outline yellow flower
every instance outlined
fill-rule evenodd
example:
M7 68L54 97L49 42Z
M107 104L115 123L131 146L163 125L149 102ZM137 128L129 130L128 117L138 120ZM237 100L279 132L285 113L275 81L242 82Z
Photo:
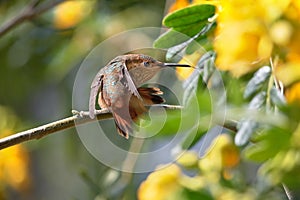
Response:
M172 165L159 169L151 173L147 178L140 186L138 190L138 199L141 200L163 200L169 197L169 196L180 188L178 181L181 175L181 171L179 167L177 165L173 164Z
M93 1L67 1L60 4L55 8L54 13L54 26L59 29L65 29L70 28L76 25L90 12L91 8L91 2Z
M247 200L253 200L258 199L257 196L257 192L255 190L251 189L246 190L241 192L242 191L235 190L231 188L223 188L216 192L216 198L214 199L221 200L236 200L240 199Z
M256 2L260 8L260 11L259 16L262 21L263 19L267 26L271 24L282 16L286 11L291 2L291 0L283 0L285 1L279 0L261 0L259 1L255 1L254 0L253 5L256 6Z
M216 38L214 45L217 55L216 66L222 70L228 70L235 76L240 76L252 71L266 63L268 63L270 58L275 55L273 53L279 54L281 56L287 54L288 57L292 56L296 54L299 55L299 42L298 35L295 31L299 25L299 20L293 22L286 20L279 20L285 16L289 19L300 19L298 15L300 11L299 1L293 0L282 1L278 0L264 0L256 1L248 0L244 1L230 0L221 1L222 10L217 19L218 25L216 31ZM290 63L283 57L284 64ZM273 52L274 47L276 47L276 52ZM294 16L296 12L298 16Z
M207 153L203 159L200 159L198 164L199 168L203 171L205 175L210 177L210 181L214 182L218 182L220 178L220 174L223 173L224 178L231 178L230 174L231 174L230 170L236 166L238 165L240 159L238 150L234 145L231 138L227 135L225 134L221 134L221 135L214 139L208 153Z
M181 155L180 156L177 161L177 163L185 167L195 167L193 166L197 165L198 159L197 153L193 151L187 151L185 152Z
M0 192L5 189L1 187L9 186L19 192L26 192L31 186L30 172L29 171L30 165L30 161L29 154L24 146L20 145L17 145L12 147L7 148L0 151L0 183ZM18 121L15 115L10 111L4 107L0 107L0 136L1 138L12 134L14 129L16 129Z
M284 61L281 61L275 69L275 74L278 79L283 82L284 85L288 86L293 83L298 82L300 79L300 27L300 23L299 23L297 28L293 28L293 30L292 34L288 43L285 47L285 52L286 50L287 54Z
M222 161L222 166L225 168L232 168L238 165L240 160L239 153L237 148L234 144L230 143L226 145L221 149Z
M280 68L276 74L286 85L300 79L300 73L298 69L300 66L300 30L300 0L288 0L284 1L278 0L262 0L258 1L250 0L241 1L237 0L225 0L221 1L215 0L193 0L189 5L198 4L210 4L216 6L217 26L215 33L214 48L217 53L216 65L220 70L230 71L232 75L239 77L260 67L265 64L269 64L269 59L279 56L281 61ZM178 69L178 73L185 79L191 72L186 69ZM188 6L186 1L181 1L177 1L178 5L181 2L179 8ZM281 68L284 73L281 73Z
M173 12L177 10L185 7L189 5L189 3L190 5L189 0L175 0L175 1L171 6L169 9L169 13Z
M287 45L290 42L293 31L293 27L292 26L288 21L284 20L280 20L276 22L270 27L270 35L275 44L285 46L283 45Z
M300 82L294 84L286 90L285 95L288 103L298 103L299 105L300 99Z
M230 71L233 75L238 77L251 71L262 65L264 63L268 61L272 53L273 45L264 21L261 16L264 9L257 4L256 1L246 1L226 0L221 2L222 9L217 19L218 25L216 31L216 39L214 42L214 47L217 53L216 65L219 69Z
M300 19L300 1L298 0L291 0L289 5L285 11L285 15L287 18L296 22L299 23Z
M198 50L193 53L194 54L186 55L178 62L181 64L188 64L192 66L195 66L203 54L203 52L202 50ZM180 80L184 80L188 78L194 70L195 69L191 68L178 67L177 69L176 67L176 72L177 76Z
M9 185L13 188L19 191L25 191L30 188L29 167L29 156L27 151L24 147L20 145L16 145L16 146L11 147L0 151L0 181L5 183Z
M179 181L180 181L180 184L186 188L191 189L189 190L199 191L201 189L205 188L207 185L207 181L204 176L196 176L192 177L184 175Z
M237 148L234 144L231 143L223 147L221 151L222 158L223 174L223 178L226 179L231 179L233 175L232 173L232 169L238 165L240 161L240 157L239 152Z

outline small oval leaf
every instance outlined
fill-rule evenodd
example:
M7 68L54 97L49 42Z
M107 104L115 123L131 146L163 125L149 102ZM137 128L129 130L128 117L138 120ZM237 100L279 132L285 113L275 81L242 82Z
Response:
M272 87L270 91L270 96L272 103L276 105L277 106L282 106L286 105L286 100L283 94L282 93L281 94L279 90L274 87Z
M199 23L191 24L186 25L177 27L173 27L173 29L187 35L191 37L195 35L201 31L207 24L207 21L200 21Z
M248 98L249 97L259 90L262 86L264 82L268 79L271 74L271 68L269 66L265 66L261 68L256 72L255 72L252 78L248 83L245 90L244 94L244 98Z
M251 136L254 132L258 126L258 123L254 121L250 120L246 120L246 121L241 122L239 129L235 137L235 144L238 146L242 146L246 144L249 140Z
M266 92L263 91L263 92L258 93L250 102L248 106L248 109L252 110L256 110L262 107L266 100Z
M282 129L278 127L273 127L269 129L262 131L259 135L255 135L254 140L254 144L249 146L245 148L244 155L249 159L253 161L259 162L263 162L273 157L280 151L285 148L289 145L291 133L290 135L289 130Z
M171 29L169 30L160 36L159 37L159 38L155 40L153 45L154 45L155 48L169 48L185 42L191 38L179 32L172 29Z
M215 6L206 4L201 4L203 5L196 5L184 8L171 13L164 18L163 23L165 26L170 27L179 27L188 25L198 23L202 21L206 21L207 23L208 18L212 17L215 13Z

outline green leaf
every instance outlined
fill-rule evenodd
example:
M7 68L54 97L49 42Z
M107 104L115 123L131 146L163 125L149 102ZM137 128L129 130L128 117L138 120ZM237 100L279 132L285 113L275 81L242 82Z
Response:
M244 88L245 84L241 79L237 78L229 77L228 74L225 74L223 78L225 81L224 85L228 86L226 88L227 96L229 104L234 105L238 105L240 106L244 104L243 92L242 88Z
M242 146L246 144L249 140L249 139L254 132L257 128L258 127L258 123L252 120L247 120L242 122L237 133L235 137L235 144L238 146Z
M168 48L166 55L166 59L169 60L174 60L176 57L177 56L178 60L178 61L182 59L182 55L185 53L183 53L188 45L191 43L194 43L195 45L195 40L194 42L193 38L190 38L189 40L182 43L178 45ZM178 56L176 55L180 55Z
M207 85L203 84L202 86L198 86L197 97L197 102L200 112L201 116L208 115L210 115L212 113L213 109L213 100L211 94L211 93L205 86ZM198 80L201 81L203 80Z
M166 200L192 200L196 199L205 200L212 200L214 199L209 192L204 189L201 189L196 191L186 188L183 187L175 191L166 198Z
M186 198L186 199L191 200L195 199L208 200L213 200L214 198L210 195L208 191L202 190L195 191L188 189L185 188L183 194Z
M273 104L277 106L281 106L279 107L286 105L286 100L284 96L279 90L274 87L272 87L270 91L270 98Z
M207 37L205 36L202 36L198 37L202 39L199 39L198 38L194 41L197 41L189 44L188 44L185 50L185 53L189 55L194 53L196 51L200 49L200 48L202 49L206 49L202 46L201 45L201 43L203 43L207 42Z
M155 48L169 48L177 45L189 40L191 38L179 32L172 29L170 29L159 37L158 39L154 41L154 44L153 44Z
M250 110L254 110L254 109L256 110L262 107L266 100L266 92L263 91L263 92L258 93L250 102L248 106L249 111Z
M203 63L203 64L200 63L201 59L199 62L196 66L203 65L203 79L206 84L208 83L213 75L213 74L215 71L215 63L216 53L212 51L211 51L209 52L208 53L209 59L208 59L204 62Z
M297 127L300 120L300 106L298 100L297 102L291 103L286 106L280 107L280 110L288 117L289 121L289 125L292 129Z
M203 48L198 42L202 41L203 42L207 40L206 38L207 38L206 34L211 31L211 30L215 23L209 23L201 29L201 31L194 33L190 34L191 35L189 36L194 35L194 36L190 38L186 41L177 45L170 47L167 52L166 57L167 60L170 60L176 56L183 53L184 49L187 54L190 54L197 50L202 49L203 51ZM188 35L189 33L184 33ZM166 40L167 42L171 40Z
M249 146L245 149L244 154L248 159L258 162L263 162L275 156L281 150L289 145L290 135L288 130L283 129L276 127L272 127L272 128L266 131L262 132L254 137L254 144Z
M265 81L270 77L271 73L271 68L269 66L265 66L261 68L253 75L252 79L248 82L248 83L245 90L244 94L244 98L247 98L251 96L260 89Z
M246 120L242 120L238 125L238 131L235 137L235 143L237 146L241 146L246 144L249 140L251 136L255 131L258 127L258 123L256 121L247 119ZM255 96L251 101L248 106L248 109L251 110L255 109L256 110L262 107L266 99L266 94L265 92L261 92Z
M208 18L212 17L215 13L215 6L211 5L203 4L205 5L196 5L184 8L171 13L164 18L163 23L165 26L169 27L178 28L190 25L194 25L195 27L195 24L200 23L204 21L207 22Z
M213 50L212 45L212 41L209 41L208 36L209 35L213 33L216 27L216 23L214 22L206 25L199 33L200 33L199 35L195 35L194 38L195 42L193 43L191 43L187 46L186 51L187 54L191 54L196 51L199 47L199 45L203 48L207 50ZM198 45L195 45L196 44Z
M207 22L206 21L202 21L200 22L195 24L191 24L183 26L177 27L173 27L173 29L186 35L191 37L195 35L207 25Z
M207 84L202 82L207 82L209 78L213 72L215 68L214 67L214 62L216 54L212 51L208 51L210 52L207 52L201 57L196 65L196 68L191 75L187 78L183 84L183 87L185 91L184 93L183 100L185 106L188 103L190 99L197 90L199 85L206 86L203 88L199 88L199 90L207 90L206 85ZM198 94L200 95L204 92L198 90ZM198 99L202 100L199 98L198 98Z
M200 33L197 37L204 35L212 28L214 23L208 23L208 18L213 16L215 12L215 7L211 5L197 5L189 7L174 12L166 16L163 21L163 25L172 28L159 37L154 43L154 48L169 48L187 41L192 37ZM188 43L184 46L186 46L190 43Z
M202 42L207 41L207 34L211 33L214 28L216 27L216 23L205 23L202 27L202 25L197 26L197 25L190 27L186 28L181 28L178 30L174 30L173 28L169 30L163 34L157 39L154 42L153 46L156 48L168 48L168 53L167 59L170 59L176 55L182 52L187 48L188 48L188 52L186 53L190 54L201 47L198 42ZM187 47L192 46L189 48Z

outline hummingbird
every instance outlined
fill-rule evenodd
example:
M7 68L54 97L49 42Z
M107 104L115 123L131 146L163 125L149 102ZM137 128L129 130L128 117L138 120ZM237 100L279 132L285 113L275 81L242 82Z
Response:
M140 54L128 54L124 55L118 56L112 60L104 67L99 71L92 82L91 86L89 104L89 115L91 119L95 118L96 104L97 98L98 96L98 105L103 109L107 109L112 113L117 130L119 134L127 139L129 138L129 133L133 133L133 122L136 122L141 115L147 112L147 107L155 104L159 104L165 101L161 96L163 93L158 87L142 87L142 85L153 77L162 69L168 67L190 67L188 64L166 63L158 61L148 55Z

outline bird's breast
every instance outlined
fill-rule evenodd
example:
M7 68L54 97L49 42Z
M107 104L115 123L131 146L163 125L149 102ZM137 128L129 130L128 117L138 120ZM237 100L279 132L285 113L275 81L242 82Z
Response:
M158 68L151 68L137 67L130 70L129 73L137 88L143 84L147 81L151 79L159 70Z

